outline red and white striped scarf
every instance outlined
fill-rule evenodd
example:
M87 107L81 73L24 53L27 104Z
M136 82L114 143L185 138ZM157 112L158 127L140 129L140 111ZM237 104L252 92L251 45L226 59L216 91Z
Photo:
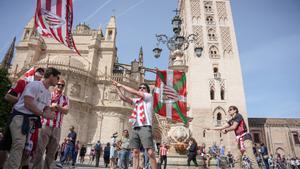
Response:
M237 135L236 138L237 143L238 142L241 153L244 153L246 149L244 141L244 138L243 138L247 133L246 132L241 135Z
M144 102L143 98L141 98L135 102L135 106L130 117L129 116L129 121L132 125L133 127L136 124L137 120L138 116L139 117L139 121L142 125L143 124L146 122L145 112L145 108L143 102Z
M61 126L63 115L61 112L57 111L55 113L55 118L52 120L44 118L42 118L42 124L49 127L55 127L60 128ZM52 92L51 104L54 103L63 107L67 105L68 104L67 100L65 96L63 96L61 91L56 90Z

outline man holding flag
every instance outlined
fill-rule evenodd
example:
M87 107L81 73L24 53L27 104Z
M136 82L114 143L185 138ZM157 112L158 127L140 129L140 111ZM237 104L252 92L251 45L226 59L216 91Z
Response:
M137 90L114 81L111 82L117 87L118 94L122 100L134 106L132 114L129 118L129 122L131 123L133 128L132 135L130 141L130 146L133 150L133 169L139 169L139 159L140 147L143 146L147 151L148 155L150 159L150 164L152 169L157 169L157 164L155 156L155 152L154 147L152 131L152 125L153 107L152 109L153 99L152 94L150 94L150 87L145 83L140 84L139 89ZM130 98L126 96L122 93L121 88L125 91L138 97L136 98Z

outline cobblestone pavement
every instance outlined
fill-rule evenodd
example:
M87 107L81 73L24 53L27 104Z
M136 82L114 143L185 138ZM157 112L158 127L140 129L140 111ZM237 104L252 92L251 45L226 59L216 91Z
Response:
M105 169L103 161L100 160L100 167L95 167L94 168L95 164L76 164L75 167L71 167L73 166L66 164L65 166L64 164L64 169L74 169L72 168L81 169ZM52 168L55 169L61 169L57 167L56 168L56 163L57 162L53 163Z

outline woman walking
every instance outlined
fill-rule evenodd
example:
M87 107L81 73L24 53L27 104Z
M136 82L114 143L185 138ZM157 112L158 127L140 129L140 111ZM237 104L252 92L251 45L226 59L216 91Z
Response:
M196 162L197 148L197 144L194 138L191 138L189 142L189 145L187 149L188 151L188 156L187 165L190 166L190 162L193 161L196 167L198 167L197 160Z

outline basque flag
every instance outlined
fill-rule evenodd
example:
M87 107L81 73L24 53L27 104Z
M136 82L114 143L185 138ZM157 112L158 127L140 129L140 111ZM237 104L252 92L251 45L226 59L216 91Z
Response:
M186 97L187 93L186 88L186 76L184 72L175 70L157 70L155 86L154 91L154 97L153 108L155 112L162 116L166 117L175 121L183 122L185 124L188 122L187 117L187 110Z
M37 5L35 13L35 26L38 32L44 37L51 37L55 39L69 48L73 50L79 55L80 55L75 45L72 34L73 14L73 9L72 0L37 0Z

